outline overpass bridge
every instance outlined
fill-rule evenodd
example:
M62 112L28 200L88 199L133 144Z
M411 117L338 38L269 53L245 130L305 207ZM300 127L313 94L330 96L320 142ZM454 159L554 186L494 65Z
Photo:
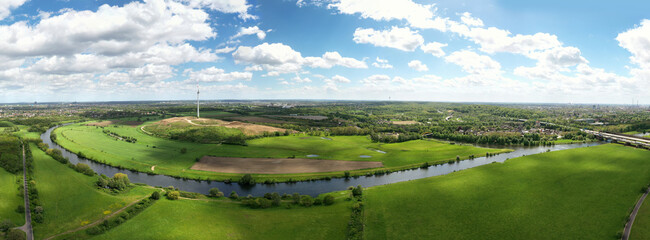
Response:
M611 133L601 132L584 129L580 130L587 133L601 138L620 142L628 143L634 145L641 146L645 148L650 149L650 139L646 138L628 135L622 134Z

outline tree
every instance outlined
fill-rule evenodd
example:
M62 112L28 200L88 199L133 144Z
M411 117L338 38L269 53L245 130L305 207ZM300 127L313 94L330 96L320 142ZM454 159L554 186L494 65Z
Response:
M180 192L178 191L171 191L167 193L167 198L171 200L177 200L179 198L180 194Z
M154 191L156 192L153 192L150 198L154 200L156 200L160 199L160 193L158 191Z
M246 174L240 178L239 183L239 184L244 185L254 185L255 183L255 181L251 175L252 174Z
M219 189L215 187L216 188L211 188L209 191L209 196L212 197L222 197L223 195L223 194Z
M333 204L335 199L334 196L330 195L326 195L323 200L323 204L326 205L331 205Z
M299 204L300 200L300 195L297 193L293 193L292 195L292 199L294 204Z
M36 214L42 214L44 211L43 207L41 206L35 206L33 212Z
M130 185L130 182L127 175L122 173L116 173L113 177L109 182L108 186L113 189L122 190L126 188L126 187Z
M362 196L362 189L361 185L358 185L356 188L352 189L352 193L353 197L357 197Z
M281 202L281 196L276 192L275 192L271 194L272 205L275 206L279 206Z

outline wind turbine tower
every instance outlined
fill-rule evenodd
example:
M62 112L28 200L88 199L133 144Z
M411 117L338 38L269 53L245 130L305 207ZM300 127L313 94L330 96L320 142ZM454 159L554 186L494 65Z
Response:
M197 118L200 118L200 114L199 107L200 106L199 99L199 93L200 95L199 86L199 82L197 78Z

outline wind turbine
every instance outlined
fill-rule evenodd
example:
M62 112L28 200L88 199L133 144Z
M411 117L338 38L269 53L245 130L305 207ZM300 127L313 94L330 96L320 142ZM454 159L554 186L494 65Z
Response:
M199 86L199 81L197 78L197 118L200 118L199 105L200 107L199 98L199 93L200 95Z

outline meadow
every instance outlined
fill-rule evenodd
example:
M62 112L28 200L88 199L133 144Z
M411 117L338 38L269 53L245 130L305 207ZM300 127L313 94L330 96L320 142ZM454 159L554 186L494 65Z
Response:
M289 209L282 207L263 209L251 209L234 202L224 201L189 200L170 200L162 199L125 223L92 239L345 239L346 226L350 216L350 202L340 201L330 206L296 207Z
M77 228L100 219L106 215L120 209L128 204L151 194L154 189L136 186L125 193L114 195L97 189L96 185L97 177L89 176L79 173L56 161L32 144L31 147L34 159L34 178L44 212L44 223L34 223L34 235L37 240Z
M0 221L8 219L13 223L18 226L24 225L25 220L24 213L19 213L15 211L18 206L24 206L23 196L18 194L22 193L17 189L20 185L16 183L19 179L22 179L22 171L18 174L13 174L8 172L1 168L0 169Z
M646 197L646 198L642 206L639 210L632 226L630 234L629 239L634 240L650 240L650 198Z
M626 219L640 194L640 190L650 182L650 151L609 144L598 146L539 154L512 159L505 162L486 165L441 176L368 188L364 193L365 199L366 239L615 239L622 232ZM642 221L635 227L644 226Z
M360 161L381 161L385 167L380 169L398 169L418 166L425 162L432 164L455 160L457 156L461 159L468 159L470 155L483 156L487 153L509 152L505 149L492 149L461 145L457 145L431 140L418 140L391 144L373 143L367 136L335 136L327 138L303 135L260 138L247 141L247 146L220 144L203 144L169 140L148 135L142 132L140 127L113 125L103 128L76 124L58 128L55 132L57 136L57 143L69 150L77 153L81 152L86 156L94 160L143 172L151 172L154 165L153 173L190 178L221 180L232 178L236 179L242 174L228 174L194 170L190 169L197 159L206 156L264 158L304 158L308 155L319 155L313 159ZM255 178L281 180L332 176L343 176L342 172L322 173L271 175L257 174ZM102 132L105 129L123 136L136 138L137 142L133 143L117 140ZM369 170L356 170L359 175ZM385 151L381 153L375 150Z

